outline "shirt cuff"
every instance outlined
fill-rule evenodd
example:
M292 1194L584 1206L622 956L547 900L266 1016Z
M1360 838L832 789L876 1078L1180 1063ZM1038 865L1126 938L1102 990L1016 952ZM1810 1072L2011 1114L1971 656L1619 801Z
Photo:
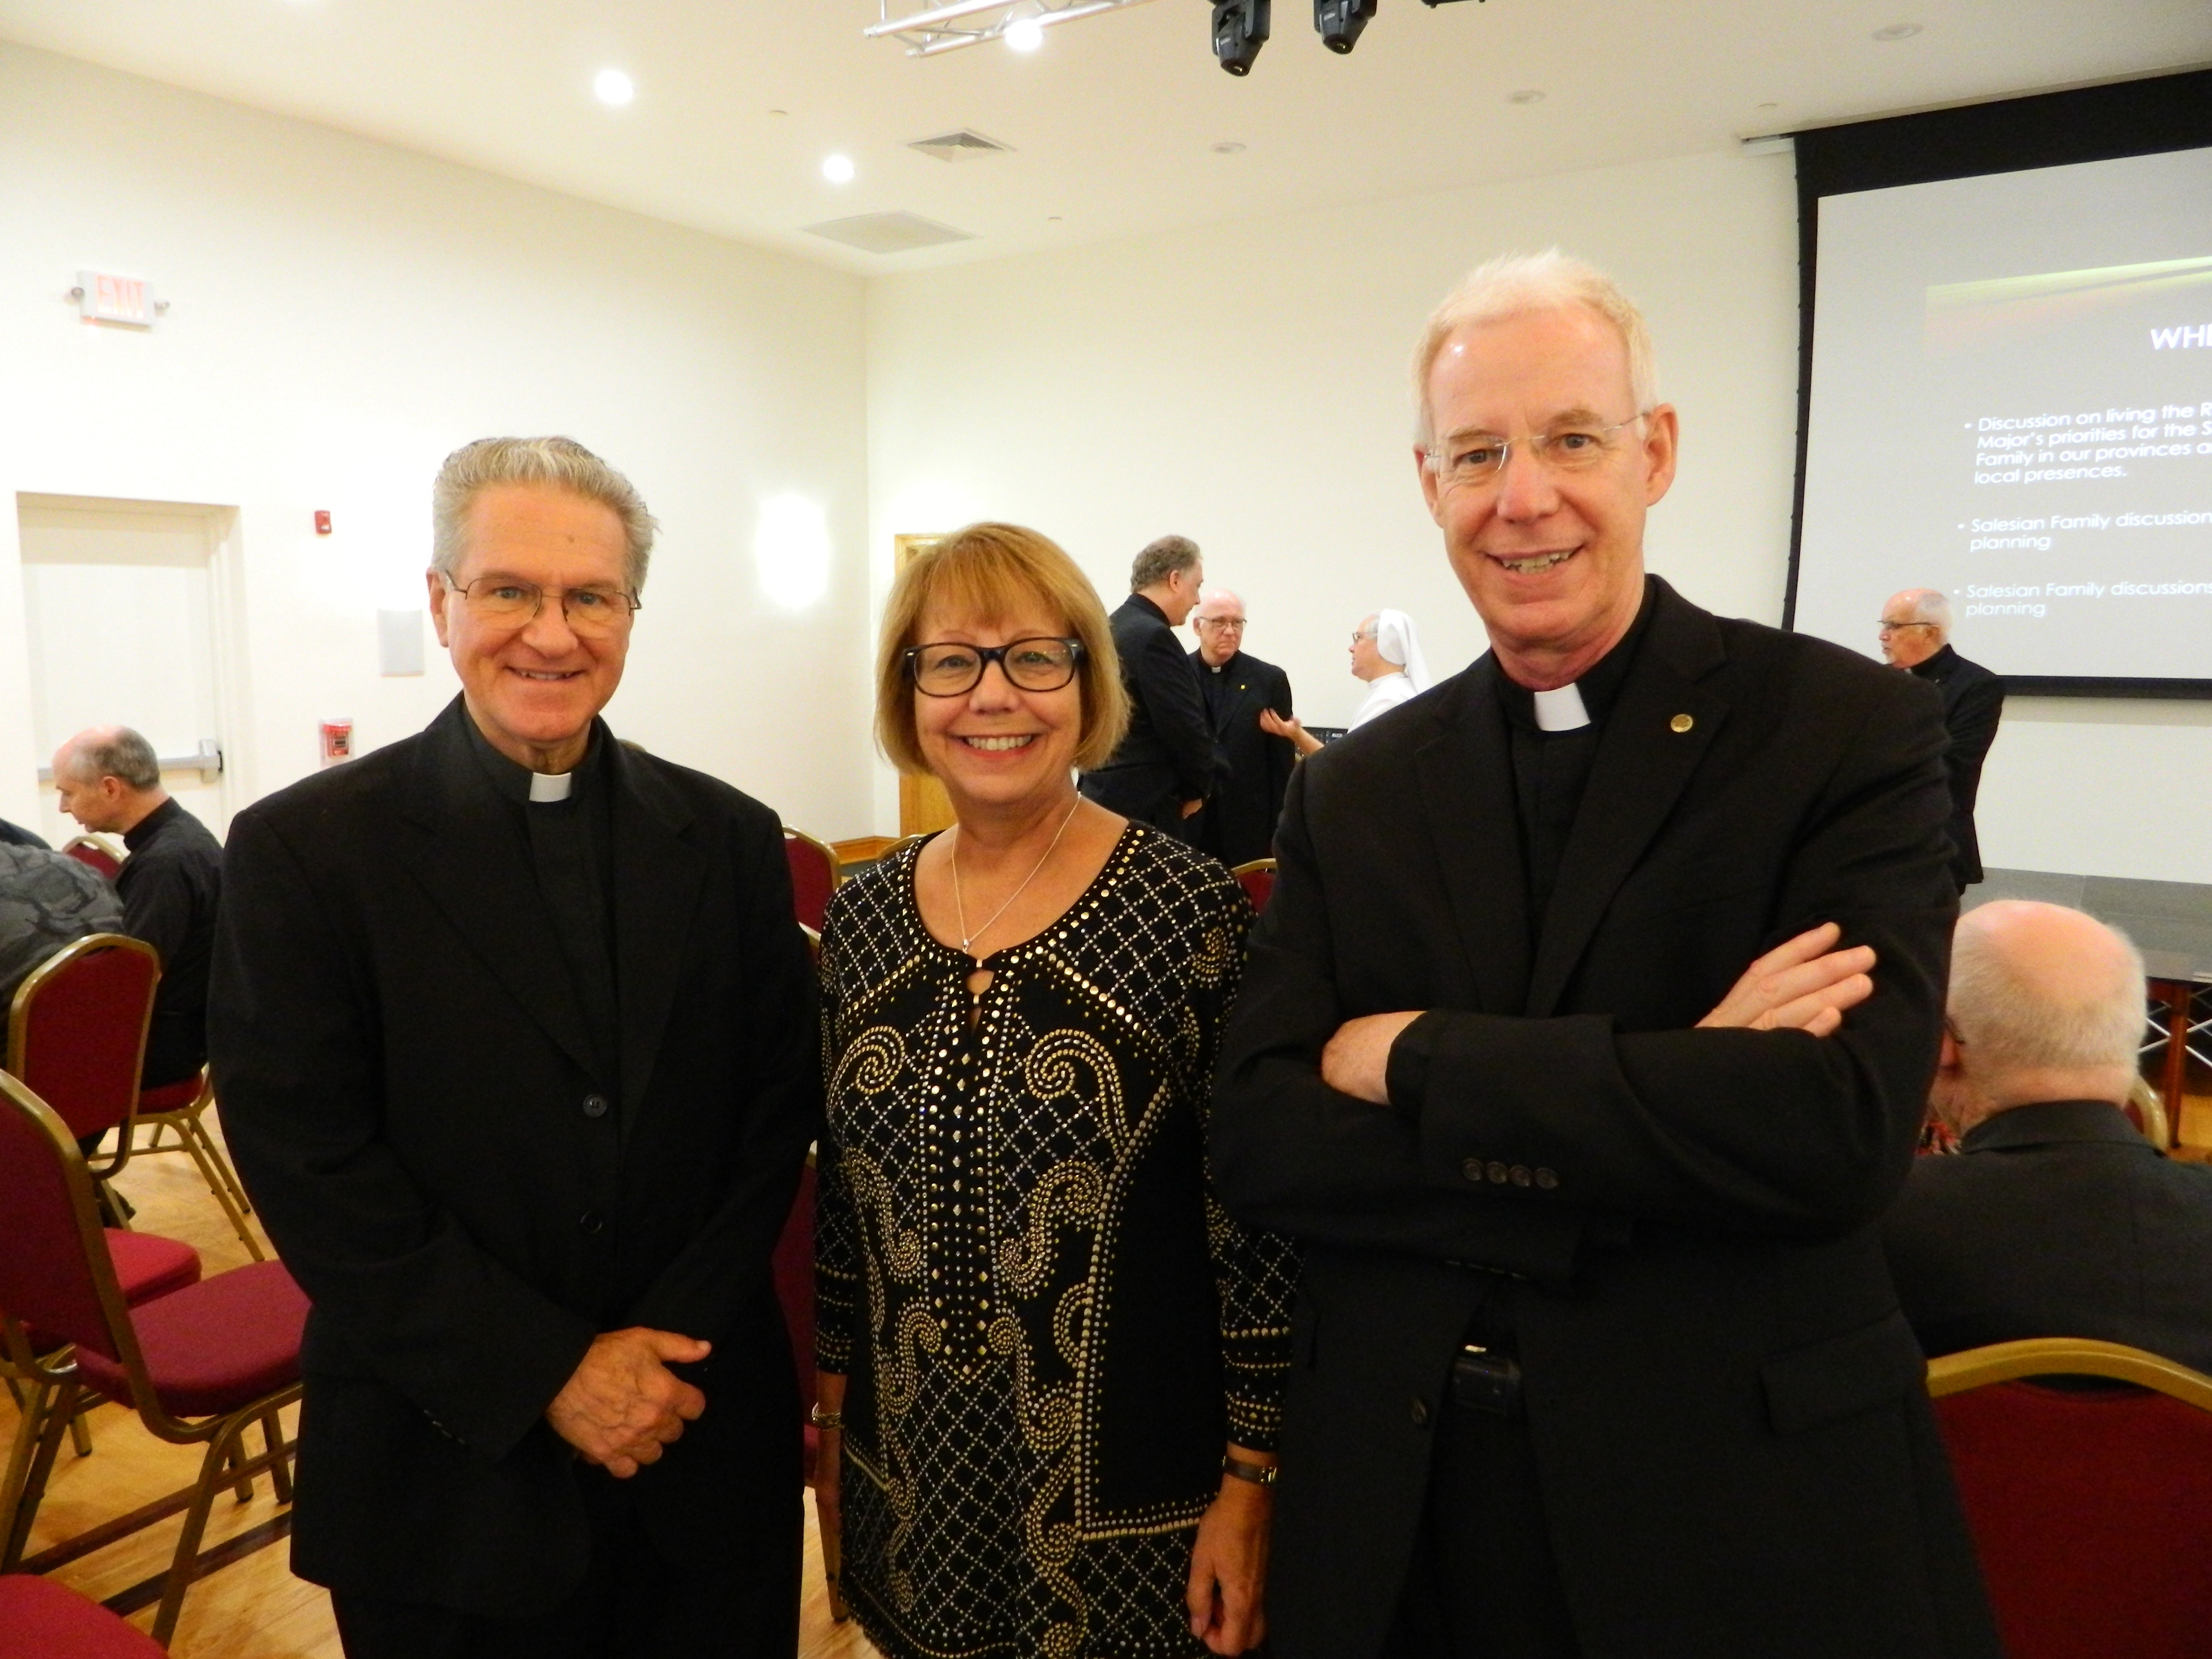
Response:
M1437 1024L1435 1011L1429 1011L1406 1027L1394 1041L1386 1065L1385 1087L1391 1107L1405 1122L1418 1128L1421 1121Z

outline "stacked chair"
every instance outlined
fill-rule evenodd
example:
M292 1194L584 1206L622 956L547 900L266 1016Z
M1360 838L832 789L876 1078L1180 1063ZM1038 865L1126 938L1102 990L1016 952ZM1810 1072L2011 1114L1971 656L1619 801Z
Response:
M787 825L782 830L793 892L795 909L799 921L817 935L822 929L829 900L843 878L841 862L833 849L816 837Z
M2011 1659L2073 1659L2089 1654L2125 1655L2128 1659L2198 1659L2212 1649L2212 1553L2205 1547L2208 1516L2212 1516L2212 1379L2144 1351L2085 1339L2039 1339L1993 1345L1931 1361L1929 1384L2005 1649Z
M1277 871L1277 860L1269 857L1249 861L1234 867L1231 873L1244 890L1255 915L1264 912L1271 897Z
M99 1221L93 1179L70 1125L15 1077L0 1073L0 1214L7 1218L8 1247L0 1252L0 1301L10 1364L50 1392L26 1470L0 1494L0 1571L46 1572L181 1510L185 1519L152 1630L155 1642L167 1645L200 1563L199 1547L216 1492L229 1486L247 1498L256 1476L269 1474L280 1502L289 1502L291 1443L283 1436L278 1413L300 1395L298 1354L307 1303L281 1264L268 1261L185 1285L131 1307ZM195 1485L26 1559L24 1550L64 1431L88 1395L128 1406L158 1438L205 1448ZM36 1352L41 1342L68 1344L61 1353ZM263 1449L252 1450L247 1432L259 1426Z

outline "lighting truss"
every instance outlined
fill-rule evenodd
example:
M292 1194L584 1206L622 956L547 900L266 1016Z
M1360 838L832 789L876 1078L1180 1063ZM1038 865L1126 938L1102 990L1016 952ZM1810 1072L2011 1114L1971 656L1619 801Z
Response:
M954 0L895 15L896 0L878 0L881 21L863 30L866 38L893 37L906 44L908 57L925 58L1002 38L1009 24L1023 18L1032 18L1040 27L1049 27L1092 15L1146 3L1149 0L1069 0L1059 5L1049 0Z

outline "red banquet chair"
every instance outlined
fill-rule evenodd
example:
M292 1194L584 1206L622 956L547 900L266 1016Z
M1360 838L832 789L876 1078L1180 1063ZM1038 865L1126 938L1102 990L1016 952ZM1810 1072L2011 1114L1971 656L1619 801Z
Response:
M44 1578L19 1574L0 1577L0 1659L161 1659L162 1647L120 1618L74 1590Z
M71 839L62 849L64 854L88 866L111 882L116 880L124 862L124 854L103 836L96 835L81 835Z
M204 1066L191 1078L143 1091L137 1103L136 1129L146 1132L134 1150L134 1157L183 1153L190 1158L250 1257L258 1261L268 1255L246 1221L252 1203L223 1150L204 1123L204 1114L216 1104L208 1072ZM176 1138L173 1142L163 1138L172 1131Z
M8 1218L7 1247L0 1251L0 1301L10 1361L56 1389L20 1496L0 1518L0 1571L46 1571L176 1513L185 1517L151 1634L164 1645L173 1633L186 1590L201 1569L199 1547L216 1492L228 1486L248 1497L254 1476L269 1473L280 1504L291 1500L290 1444L283 1437L278 1412L300 1396L298 1353L307 1302L280 1262L260 1262L176 1289L134 1310L127 1306L98 1220L92 1180L69 1124L15 1078L0 1073L0 1212ZM26 1560L22 1552L67 1424L86 1391L131 1407L157 1438L204 1449L196 1484ZM48 1366L32 1351L31 1328L74 1346L70 1364ZM252 1453L246 1435L258 1423L264 1449Z
M6 1069L53 1110L79 1141L119 1128L114 1152L92 1167L93 1179L104 1184L129 1162L142 1063L161 966L152 946L119 934L100 933L76 940L42 963L18 987L9 1010Z
M1244 890L1255 915L1264 912L1271 897L1277 871L1277 860L1269 857L1249 861L1234 867L1231 873Z
M841 862L829 845L799 830L784 825L785 847L793 890L795 912L799 921L818 934L823 925L827 903L842 878Z
M2212 1552L2203 1548L2207 1516L2212 1516L2212 1379L2144 1351L2081 1339L2045 1339L1996 1344L1931 1361L1929 1383L2006 1653L2013 1659L2075 1659L2086 1654L2126 1655L2128 1659L2202 1659L2212 1629ZM2039 1377L2098 1378L2124 1386L2087 1392L2027 1380Z

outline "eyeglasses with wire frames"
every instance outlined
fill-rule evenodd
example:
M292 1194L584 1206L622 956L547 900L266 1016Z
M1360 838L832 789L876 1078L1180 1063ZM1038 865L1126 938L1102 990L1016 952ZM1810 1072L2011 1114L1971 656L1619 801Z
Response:
M919 693L935 697L964 696L979 684L988 666L995 661L1008 683L1019 690L1038 692L1058 690L1073 682L1085 653L1079 640L1054 636L1030 636L990 647L965 642L933 642L909 647L902 653L907 673Z
M1931 622L1917 620L1896 621L1882 617L1878 623L1878 632L1890 633L1909 629L1935 629L1939 625Z
M1245 617L1200 617L1194 618L1194 625L1201 629L1215 631L1242 631L1246 626Z
M628 623L642 603L635 592L603 584L556 588L495 574L461 584L446 577L447 587L460 597L470 614L489 625L520 627L538 617L548 595L557 596L568 629L580 635L610 635Z
M1596 467L1622 447L1615 434L1649 416L1649 409L1609 426L1570 421L1546 432L1512 438L1478 432L1460 434L1425 450L1426 465L1443 489L1484 485L1501 475L1516 450L1559 471L1584 471Z

